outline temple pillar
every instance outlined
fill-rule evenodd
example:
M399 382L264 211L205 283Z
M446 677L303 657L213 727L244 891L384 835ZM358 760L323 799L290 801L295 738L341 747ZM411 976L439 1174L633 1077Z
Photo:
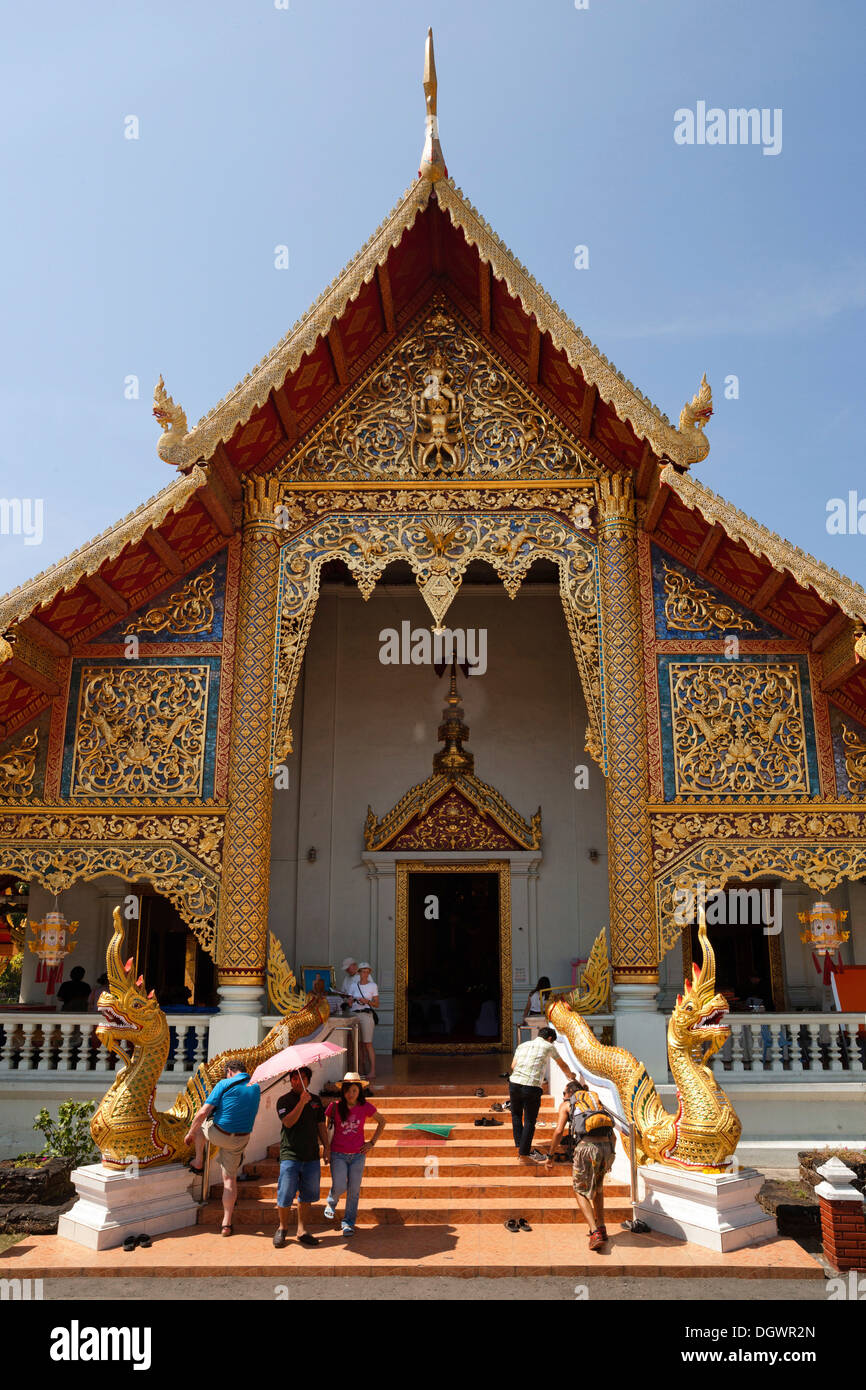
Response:
M637 546L637 524L631 476L610 473L599 482L598 509L599 563L605 722L608 770L607 809L613 1007L616 1014L616 1041L645 1063L660 1085L668 1079L664 1020L655 1007L658 990L658 954L648 804L649 794L646 718Z
M228 781L228 804L217 938L220 1015L211 1022L210 1053L258 1041L258 1020L262 1009L266 971L272 803L270 768L276 616L280 554L276 540L275 509L281 496L275 479L252 478L245 483L242 549Z

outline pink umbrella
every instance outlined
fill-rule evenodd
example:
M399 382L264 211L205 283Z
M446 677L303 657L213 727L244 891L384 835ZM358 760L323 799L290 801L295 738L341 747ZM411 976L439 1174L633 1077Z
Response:
M347 1052L345 1048L326 1041L320 1041L293 1045L283 1049L258 1066L251 1077L252 1082L261 1084L266 1081L277 1079L302 1066L312 1066L326 1058Z

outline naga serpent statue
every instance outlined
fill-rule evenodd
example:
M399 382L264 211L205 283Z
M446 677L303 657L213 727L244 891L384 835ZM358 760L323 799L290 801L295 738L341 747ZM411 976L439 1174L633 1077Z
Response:
M134 980L132 960L122 963L124 927L119 908L113 909L114 932L107 951L108 989L99 996L98 1008L106 1023L95 1031L101 1042L124 1062L91 1121L91 1132L105 1167L125 1170L134 1159L140 1168L153 1168L186 1159L194 1150L183 1141L194 1115L223 1073L223 1064L229 1056L243 1058L248 1072L280 1050L316 1031L329 1017L328 1001L308 997L297 1011L281 1019L257 1047L229 1049L199 1066L167 1112L155 1109L155 1092L171 1048L168 1022L152 990L145 995L141 978Z
M678 1107L675 1116L666 1111L646 1067L622 1047L602 1045L582 1018L562 999L550 1004L547 1012L550 1023L567 1037L577 1061L598 1076L608 1078L618 1091L627 1119L635 1125L637 1162L656 1163L707 1173L725 1173L741 1136L741 1123L725 1093L720 1089L707 1062L724 1044L731 1032L724 1020L729 1008L725 997L716 993L714 956L702 914L699 927L702 966L693 965L693 981L687 981L669 1020L667 1032L669 1066L677 1087Z

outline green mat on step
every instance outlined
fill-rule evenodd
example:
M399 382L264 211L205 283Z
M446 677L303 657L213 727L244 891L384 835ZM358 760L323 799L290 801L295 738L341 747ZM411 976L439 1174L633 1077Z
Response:
M440 1124L421 1122L406 1125L403 1129L412 1130L419 1130L437 1135L446 1139L450 1136L451 1130L456 1126L449 1124Z

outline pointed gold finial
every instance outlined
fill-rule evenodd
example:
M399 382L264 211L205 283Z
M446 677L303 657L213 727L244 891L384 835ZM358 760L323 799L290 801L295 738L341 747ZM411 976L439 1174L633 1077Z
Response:
M423 83L426 105L426 137L419 170L419 178L425 179L433 183L448 175L438 136L437 96L438 86L436 72L432 28L428 28L425 49L424 79Z

